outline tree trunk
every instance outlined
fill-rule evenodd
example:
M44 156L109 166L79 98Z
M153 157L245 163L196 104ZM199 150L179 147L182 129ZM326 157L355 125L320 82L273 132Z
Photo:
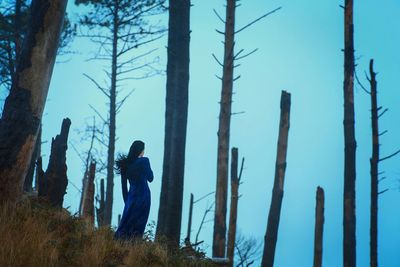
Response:
M94 187L94 183L96 168L96 164L95 162L91 162L89 172L87 183L86 190L83 207L82 208L82 216L89 221L90 225L94 226L94 192L95 188Z
M275 252L279 225L282 201L284 190L284 182L286 166L286 160L288 141L288 134L290 123L290 112L291 98L290 94L285 91L282 91L280 108L281 108L277 154L275 176L269 213L262 260L262 267L272 267L274 263Z
M379 148L379 125L378 114L377 93L377 89L376 74L373 68L373 61L371 58L369 72L370 70L370 81L371 109L371 114L372 136L372 156L370 160L371 189L370 224L370 267L377 267L378 265L377 247L378 217L378 178Z
M192 193L191 192L190 198L189 215L188 222L187 235L185 241L186 242L189 244L190 244L191 229L192 223L192 217L193 207L194 197Z
M43 170L42 157L40 156L37 162L36 170L37 170L36 174L37 188L38 193L38 197L44 197L46 196L47 188L47 183L44 171Z
M355 197L356 161L356 151L354 107L354 62L353 11L353 0L345 0L344 25L345 29L344 38L345 42L344 57L344 136L345 149L344 162L344 188L343 211L343 267L356 267L356 236Z
M0 122L0 203L7 201L16 201L22 196L24 179L28 170L34 147L47 95L57 51L60 34L66 7L67 0L33 0L31 7L31 16L29 24L29 29L23 45L17 70L15 82L12 86L10 93L5 102L2 118Z
M186 135L187 124L189 73L189 54L190 32L190 0L169 0L169 23L167 77L166 96L165 131L162 184L158 217L157 232L157 238L164 236L170 241L175 244L179 244L181 227L184 175Z
M99 202L99 206L100 207L96 208L97 217L97 221L98 227L101 227L105 225L104 222L104 218L105 200L105 196L104 179L101 179L100 182L100 191Z
M237 218L238 198L239 198L238 191L239 186L238 167L238 148L232 148L231 155L232 155L231 164L231 198L230 209L229 228L228 233L227 252L227 256L229 260L228 267L233 267L235 242L236 236L236 226Z
M105 225L111 225L112 217L113 196L114 182L114 174L115 152L116 128L116 102L117 70L117 60L118 38L118 25L119 21L118 14L118 8L119 6L118 1L115 1L114 9L113 24L113 34L112 57L111 84L110 93L109 134L108 152L107 169L107 184L105 205L104 216L104 221Z
M229 152L230 125L231 115L233 81L234 59L234 50L235 18L236 0L227 0L226 12L224 58L221 96L218 135L217 173L217 175L215 209L213 238L213 247L212 251L213 257L225 257L226 241L226 223L227 201L228 174Z
M316 199L316 203L315 224L314 249L314 267L321 267L322 265L323 242L323 237L324 215L324 192L323 188L319 187L317 188Z
M45 196L52 206L61 208L63 203L64 197L68 183L67 172L66 157L66 153L68 146L68 136L71 123L69 118L63 120L61 131L59 135L52 139L51 152L47 169L45 173L46 187L46 191Z

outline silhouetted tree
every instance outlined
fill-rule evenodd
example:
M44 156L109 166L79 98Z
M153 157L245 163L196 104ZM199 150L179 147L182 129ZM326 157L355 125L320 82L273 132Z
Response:
M63 22L67 0L32 0L31 13L28 32L24 42L16 72L15 81L6 100L0 124L0 202L17 200L21 197L25 177L28 170L38 132L51 78Z
M88 29L88 33L81 36L87 37L92 41L99 45L99 52L94 59L100 60L104 60L110 63L109 70L104 70L110 82L104 86L101 85L88 75L86 75L106 97L109 104L109 111L106 117L100 115L100 112L93 108L107 127L106 139L103 143L107 146L107 172L105 204L103 223L107 225L111 225L112 215L114 184L115 146L116 138L116 119L117 115L125 101L130 95L132 91L121 98L117 98L121 91L119 88L121 81L138 78L131 74L140 70L145 71L145 76L152 74L154 70L149 63L139 63L141 59L153 51L138 55L131 54L136 49L157 39L162 35L163 29L156 25L152 24L150 17L161 13L164 9L163 5L166 0L141 0L137 1L131 0L75 0L75 4L90 6L86 14L82 15L80 20L80 24Z
M187 125L188 103L189 71L190 17L190 0L169 0L169 7L168 52L167 73L166 96L165 129L162 183L156 235L157 238L164 236L173 244L178 245L180 240L184 178L185 153Z
M85 190L82 208L82 216L88 220L91 225L94 225L94 189L95 191L94 182L96 170L96 163L92 161L90 165L88 176L87 185L85 188Z
M282 91L280 106L281 110L280 118L278 142L274 184L272 192L272 198L269 211L267 228L265 238L262 262L261 267L272 267L274 263L275 252L280 218L281 208L284 190L284 182L286 166L286 159L288 143L288 135L290 123L290 115L291 95L285 91Z
M353 21L353 0L345 0L344 13L344 85L343 89L344 95L344 118L343 122L344 126L344 142L345 146L344 161L344 184L343 207L343 267L356 267L356 236L355 195L356 163L356 150L354 104L354 39L353 32L354 28Z

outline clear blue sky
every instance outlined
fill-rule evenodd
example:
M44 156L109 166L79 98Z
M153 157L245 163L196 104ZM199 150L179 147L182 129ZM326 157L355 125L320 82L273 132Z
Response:
M239 154L247 159L240 192L238 226L242 234L254 236L262 242L265 233L273 183L279 118L279 103L281 90L292 92L292 105L285 187L276 254L276 266L311 266L313 254L315 193L317 185L324 187L326 197L323 265L329 267L341 266L342 262L343 127L343 52L343 11L339 6L343 1L298 1L281 0L269 1L241 1L242 5L237 11L237 27L279 6L284 8L237 36L237 49L243 48L248 51L259 48L257 53L244 60L235 72L243 77L235 83L233 111L246 113L232 117L231 146L239 147ZM192 191L197 198L215 190L218 116L221 82L214 76L222 71L210 54L222 55L221 36L213 30L223 26L213 13L213 8L224 14L223 1L194 0L191 12L191 45L190 92L186 154L184 201L182 233L185 237L189 196ZM390 130L382 138L381 155L386 155L400 148L399 104L400 36L400 2L393 0L382 2L366 0L355 2L355 42L358 74L365 84L364 74L370 57L375 59L378 76L379 103L390 109L381 120L381 130ZM85 61L96 47L84 40L77 39L71 46L79 53L65 63L56 65L43 120L43 138L48 141L59 132L62 117L70 117L72 121L71 141L80 149L87 149L87 143L80 144L80 135L72 129L83 129L85 120L93 116L89 103L106 113L105 99L81 73L87 73L103 81L102 63ZM139 138L146 142L146 155L150 158L155 175L154 181L150 186L152 193L152 206L149 220L156 220L161 182L165 102L165 76L161 75L145 80L125 82L125 90L136 89L117 119L117 152L127 152L132 141ZM369 96L356 86L355 92L357 153L357 266L367 266L369 262L369 159L371 152ZM400 157L381 163L381 170L386 171L387 179L380 184L380 189L391 189L379 197L379 262L382 267L400 266L397 247L400 240L399 187ZM82 164L71 146L67 153L69 184L64 204L74 213L78 207L80 194L72 184L80 187L83 172ZM124 207L119 185L119 177L115 179L114 223ZM193 237L196 232L207 203L205 199L194 206ZM166 37L148 48L158 47L161 68L166 69ZM205 225L200 239L209 245L205 247L209 252L212 242L212 221ZM70 0L69 13L73 17L77 10ZM43 146L43 153L49 156L49 142ZM209 203L215 200L211 197Z

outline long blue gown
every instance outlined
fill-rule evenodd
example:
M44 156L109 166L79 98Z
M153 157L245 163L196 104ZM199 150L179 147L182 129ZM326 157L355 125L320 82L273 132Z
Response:
M135 238L142 238L147 222L149 214L151 201L151 197L148 182L153 182L153 173L150 166L149 159L145 157L141 157L128 164L126 176L129 181L130 186L120 224L115 234L116 239L128 240Z

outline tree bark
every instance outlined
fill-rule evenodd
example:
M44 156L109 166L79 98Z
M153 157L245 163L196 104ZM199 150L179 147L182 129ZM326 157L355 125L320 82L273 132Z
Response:
M228 267L234 267L234 252L236 235L237 221L237 216L238 200L239 196L238 191L239 186L238 167L238 148L232 148L231 153L232 157L231 162L231 198L230 209L229 228L228 233L227 252L227 256L229 260Z
M91 162L89 170L88 178L87 183L86 190L83 207L82 208L82 216L86 219L87 219L89 223L93 226L94 224L94 192L95 188L94 187L94 183L96 168L96 164L95 162Z
M344 133L345 152L344 159L344 188L343 211L343 267L356 267L356 227L355 204L355 190L356 168L356 150L354 104L354 40L353 31L354 27L353 22L353 0L345 0L344 17L344 46L345 44L344 53Z
M2 118L0 122L0 203L7 201L14 202L22 196L24 179L26 175L32 155L47 95L57 51L60 34L66 8L67 0L33 0L31 7L31 16L27 35L25 39L17 69L15 82L12 86L10 93L5 102Z
M378 219L378 177L379 149L379 126L377 96L377 87L376 74L373 68L373 61L371 58L369 67L370 77L371 113L372 137L372 156L370 159L371 191L370 222L370 267L377 267L378 265L377 245Z
M315 223L314 248L314 267L321 267L322 265L323 243L323 238L324 216L324 192L323 188L317 186L316 201Z
M234 64L234 46L235 24L235 18L236 0L227 0L226 12L224 56L223 71L221 96L219 121L218 138L217 167L216 197L215 204L214 226L213 239L213 247L212 251L213 257L225 257L226 241L226 224L227 202L228 173L229 153L230 126L232 103L232 97Z
M114 174L115 152L116 130L116 98L117 76L117 60L118 38L118 30L119 24L118 9L119 5L118 0L115 0L114 8L113 23L113 37L112 54L111 77L110 99L109 128L108 158L107 161L107 184L105 204L104 217L104 221L105 225L111 225L112 217L113 196L114 182Z
M274 263L275 252L280 218L281 208L284 190L284 182L286 166L286 160L288 141L288 135L290 123L290 112L291 98L290 94L285 91L282 91L280 108L281 108L278 143L277 148L277 154L275 176L269 213L262 260L262 267L272 267Z
M45 196L52 206L61 208L63 203L64 197L68 183L67 172L66 157L66 153L68 146L68 136L71 123L69 118L63 120L61 131L59 135L52 139L51 152L47 169L45 173L45 179L47 184Z
M165 130L162 184L156 236L159 238L163 236L173 243L179 245L181 226L184 177L185 153L187 123L188 103L189 69L190 18L190 0L169 0L169 21L167 74L166 97Z

